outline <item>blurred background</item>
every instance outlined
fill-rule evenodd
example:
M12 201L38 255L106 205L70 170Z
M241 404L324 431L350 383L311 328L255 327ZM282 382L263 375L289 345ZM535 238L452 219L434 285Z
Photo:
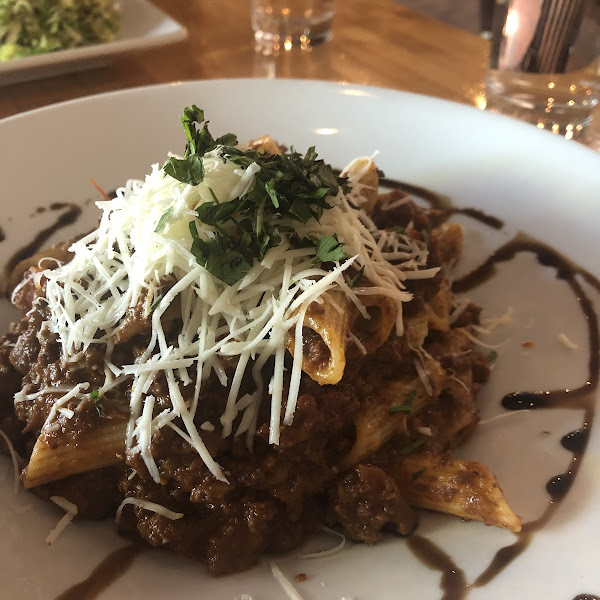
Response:
M420 13L443 22L476 34L489 31L493 4L493 0L396 0L396 2Z

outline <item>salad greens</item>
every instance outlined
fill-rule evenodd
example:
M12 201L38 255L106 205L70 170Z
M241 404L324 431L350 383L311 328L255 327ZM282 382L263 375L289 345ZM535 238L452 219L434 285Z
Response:
M0 61L2 61L90 44L111 41L116 37L121 25L121 14L113 0L0 0Z

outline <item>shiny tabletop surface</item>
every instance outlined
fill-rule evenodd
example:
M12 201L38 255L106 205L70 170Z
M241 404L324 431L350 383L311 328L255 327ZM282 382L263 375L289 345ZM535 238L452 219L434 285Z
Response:
M405 90L484 107L483 83L490 43L475 35L419 14L391 0L345 0L337 2L333 39L307 51L282 52L275 58L256 53L250 24L248 0L153 0L153 4L188 29L188 39L172 45L114 56L104 67L0 87L0 118L53 103L102 92L108 92L136 86L184 80L248 77L270 77L318 79Z
M412 91L465 102L468 90L482 81L487 57L487 43L476 36L420 15L390 0L345 0L337 2L333 39L309 51L282 52L276 60L254 52L254 39L250 24L248 0L152 0L154 4L188 29L188 40L168 46L117 56L105 67L7 86L0 88L0 118L56 102L96 93L117 90L129 87L181 80L243 77L288 77L333 80Z

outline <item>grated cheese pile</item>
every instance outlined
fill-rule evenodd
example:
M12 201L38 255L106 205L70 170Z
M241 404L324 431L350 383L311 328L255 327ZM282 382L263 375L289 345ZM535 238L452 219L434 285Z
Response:
M105 351L103 386L96 393L101 397L123 382L130 386L129 419L126 443L128 452L140 453L153 479L161 480L151 450L152 436L161 428L170 427L193 446L215 477L226 482L226 477L205 446L200 431L214 429L216 424L205 422L199 428L194 421L203 383L213 372L229 391L226 407L219 421L224 437L245 435L249 449L255 435L259 405L266 391L271 397L270 443L278 444L280 424L292 424L302 370L302 321L310 303L322 302L323 293L334 289L343 291L366 319L370 316L360 301L362 295L381 294L393 298L398 308L396 332L402 334L402 303L411 299L402 282L409 278L431 278L438 269L426 269L427 248L424 243L396 233L378 230L365 212L359 208L362 202L360 178L371 159L360 158L360 169L348 167L345 171L353 190L346 196L341 189L335 198L327 198L333 208L324 211L319 223L314 218L304 224L281 215L279 224L292 227L303 237L337 234L349 258L336 263L330 271L314 264L315 248L295 248L285 238L235 284L229 286L200 265L191 251L190 221L195 221L199 238L214 239L214 229L198 220L195 209L206 201L229 201L250 191L260 166L254 163L245 169L221 158L218 147L203 156L204 180L197 186L179 182L155 165L144 181L129 181L113 200L96 203L103 213L97 230L72 244L73 260L45 273L50 317L47 325L60 339L64 360L76 362L87 349L101 344ZM115 364L112 358L125 316L133 310L152 321L151 336L144 353L131 364ZM159 411L148 388L161 372L165 375L172 406ZM284 371L287 333L294 330L296 350L289 374ZM164 322L174 316L182 322L176 341L168 341ZM363 269L367 286L353 288L349 268ZM275 366L271 381L263 381L260 370L272 356ZM240 387L245 374L251 375L255 390L240 397ZM233 357L238 364L230 378L224 367L223 359ZM91 390L82 388L69 392L69 398L88 398ZM60 397L51 419L66 401Z

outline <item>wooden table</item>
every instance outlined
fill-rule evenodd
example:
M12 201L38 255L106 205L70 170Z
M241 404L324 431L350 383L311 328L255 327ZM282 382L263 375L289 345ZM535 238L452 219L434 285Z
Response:
M189 32L188 40L171 46L115 57L109 66L0 88L0 118L49 104L82 96L136 86L182 80L242 77L287 77L332 80L411 91L484 107L483 85L489 44L477 36L423 16L390 0L338 0L333 40L313 48L310 52L282 52L278 58L267 57L255 52L249 16L248 0L153 0L155 4L186 27Z

